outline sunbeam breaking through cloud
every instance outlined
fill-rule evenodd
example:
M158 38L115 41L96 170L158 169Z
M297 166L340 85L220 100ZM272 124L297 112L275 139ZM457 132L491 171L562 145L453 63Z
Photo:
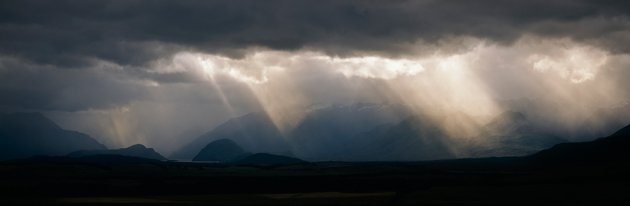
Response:
M135 142L152 145L169 153L181 146L180 136L193 130L194 136L235 118L251 113L265 113L287 141L292 141L294 131L322 109L369 104L400 108L404 116L423 116L456 142L479 140L482 127L509 111L521 112L539 127L569 139L587 138L580 129L584 122L594 122L600 110L619 107L630 101L630 86L627 82L629 57L627 43L628 19L623 12L610 12L625 8L581 2L546 5L547 10L529 18L516 15L524 7L541 8L540 2L515 3L520 6L497 4L502 10L490 10L461 0L447 4L442 1L358 2L346 1L324 4L300 1L290 3L295 10L258 5L256 11L241 7L239 3L216 1L185 4L161 1L144 9L139 16L126 10L140 6L133 3L102 2L107 10L135 20L123 21L73 10L49 10L50 21L23 13L6 13L10 18L0 25L5 40L0 53L0 109L7 112L26 111L45 112L65 127L86 132L113 146L124 146ZM183 18L164 18L162 8L186 8L204 18L184 18L188 14L175 15ZM59 13L68 14L68 18L77 18L74 25L55 20ZM213 8L223 5L234 5L211 13L197 8ZM315 19L305 16L306 11L329 14ZM3 5L3 11L25 6L17 3ZM447 15L451 11L462 11L467 18ZM65 30L83 34L83 39ZM171 22L166 24L155 25L150 22ZM279 18L273 18L267 13L276 13ZM127 31L120 34L110 33L117 30ZM454 151L458 143L449 143ZM43 6L34 1L31 6Z
M132 203L262 205L289 204L302 205L346 205L503 204L539 204L543 198L545 203L609 205L627 201L626 190L630 162L630 0L186 0L0 0L0 202L54 204Z

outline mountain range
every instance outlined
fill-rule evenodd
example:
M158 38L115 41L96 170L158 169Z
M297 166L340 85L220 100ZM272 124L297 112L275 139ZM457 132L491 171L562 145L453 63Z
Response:
M479 122L473 117L458 112L439 115L411 113L399 105L375 104L354 104L350 105L335 105L310 111L297 123L295 128L283 132L279 131L270 117L263 113L251 113L231 119L195 139L172 154L168 159L204 161L233 162L249 155L261 153L302 159L310 161L411 161L487 157L522 156L532 154L570 140L549 129L548 125L540 124L534 114L508 110L485 122ZM132 156L162 160L166 159L154 150L141 145L136 145L126 148L109 150L104 146L85 134L63 129L40 113L15 113L0 115L0 160L22 158L37 155L61 155L82 156L107 154ZM593 135L612 130L600 125L620 125L628 119L625 105L593 114L587 123L593 127L583 127L584 133Z
M106 155L115 155L124 156L137 157L149 159L162 160L168 160L158 153L152 148L148 148L141 144L137 144L126 148L115 149L103 150L81 150L70 153L68 156L73 157L83 157L87 156Z
M63 129L40 113L15 113L11 114L0 115L0 160L23 158L38 155L64 155L79 150L103 150L107 148L95 140L88 135L78 132Z
M193 159L199 152L211 142L220 139L229 139L235 142L246 150L257 153L262 152L268 153L285 154L289 153L290 147L282 134L273 123L273 122L266 114L258 113L251 113L243 116L231 119L192 141L170 155L170 159L189 160Z
M306 116L290 134L288 139L290 139L296 156L311 160L343 160L353 152L353 147L357 144L362 144L365 140L354 138L357 134L370 131L375 128L396 123L402 121L409 112L398 105L370 104L361 103L349 105L335 105L309 112Z
M468 145L462 151L464 157L477 157L500 156L520 156L532 154L541 150L546 149L560 143L567 142L567 140L557 136L539 127L531 121L523 113L511 111L505 111L490 122L482 127L479 134L475 137L471 138Z
M220 140L215 140L211 142L202 149L193 159L193 161L201 161L224 162L230 162L246 156L250 154L247 152L236 143L229 139L218 139Z
M505 111L486 123L479 123L475 118L462 113L451 113L446 115L412 114L398 105L368 104L355 104L343 106L336 105L310 111L297 125L294 129L284 134L278 131L272 121L265 114L253 113L232 119L222 124L183 147L172 155L171 159L191 159L213 140L228 139L242 146L244 150L256 153L266 153L297 157L311 161L410 161L478 157L505 156L517 156L531 154L568 140L557 136L530 120L527 115L514 111Z
M627 149L630 147L630 124L612 134L606 137L597 139L593 141L568 143L557 144L551 148L541 151L529 157L531 160L548 165L561 166L568 164L577 165L599 165L604 164L610 166L625 167L629 166L630 150Z

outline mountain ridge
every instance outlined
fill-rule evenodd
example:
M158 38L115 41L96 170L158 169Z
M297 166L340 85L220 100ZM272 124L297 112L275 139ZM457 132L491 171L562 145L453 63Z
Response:
M106 147L88 135L75 131L64 129L41 113L13 113L0 115L0 159L6 159L23 158L36 155L65 155L74 151L81 150L106 149Z
M74 157L81 157L101 155L116 155L133 157L137 157L149 159L162 160L168 160L152 148L148 148L141 144L136 144L125 148L114 149L104 150L82 150L73 152L68 154L67 156Z
M283 134L277 128L271 119L265 114L253 112L239 117L233 118L219 125L211 130L196 138L191 142L182 147L169 156L172 159L192 160L206 145L215 140L222 139L229 139L235 142L246 150L256 152L279 153L285 153L290 150Z
M236 143L229 139L219 139L213 141L209 143L194 157L192 161L209 161L226 162L230 162L237 159L250 154L247 152Z
M608 136L596 139L596 140L585 142L561 143L542 151L528 157L529 159L546 164L556 165L575 164L581 164L585 163L594 164L605 164L611 162L616 162L622 165L626 165L630 164L630 150L627 149L630 148L630 125L627 125Z

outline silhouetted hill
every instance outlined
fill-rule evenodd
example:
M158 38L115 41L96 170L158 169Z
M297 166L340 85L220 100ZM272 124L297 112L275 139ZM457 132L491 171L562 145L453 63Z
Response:
M305 163L307 162L296 158L278 155L263 153L258 153L256 154L252 154L234 162L236 164L248 165L263 166L283 165L296 164Z
M8 159L23 158L36 155L64 155L77 150L95 150L106 149L106 147L85 134L73 131L63 129L40 113L15 113L13 114L0 115L0 160Z
M278 153L278 154L287 153L290 149L283 136L272 121L266 114L258 113L251 113L240 117L232 119L218 126L209 132L201 136L173 153L169 158L176 159L191 160L207 145L214 140L225 139L229 139L235 142L247 151L257 152Z
M610 163L628 165L630 162L630 124L607 137L588 142L568 143L559 144L549 149L544 150L529 157L529 159L539 163L558 165L571 164L582 164L585 166Z
M133 157L137 157L149 159L162 160L166 160L166 158L159 154L152 148L146 148L144 145L138 144L131 146L127 148L116 149L106 150L82 150L73 152L67 155L73 157L82 157L100 155L116 155Z
M563 144L529 157L479 158L416 162L317 162L309 163L293 158L267 154L254 154L228 164L189 162L172 162L114 155L100 155L81 157L38 157L0 162L0 196L4 202L45 204L103 204L104 200L115 203L150 204L231 204L237 199L239 205L293 205L329 205L396 205L400 203L415 205L442 203L449 205L462 203L462 199L475 205L493 205L510 204L523 205L538 204L542 200L551 204L592 205L627 205L625 190L628 184L628 142L630 131L629 126L610 136L593 142ZM391 127L416 133L413 125L427 124L425 118L411 118ZM65 198L74 198L72 202L59 202Z
M248 153L243 150L240 146L233 141L228 139L220 139L212 142L205 146L193 159L193 161L212 161L225 162L229 162L241 157L248 155Z

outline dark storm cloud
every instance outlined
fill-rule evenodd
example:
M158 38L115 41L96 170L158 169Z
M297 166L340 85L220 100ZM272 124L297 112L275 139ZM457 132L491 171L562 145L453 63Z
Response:
M99 69L59 69L49 66L43 66L25 64L13 59L0 59L0 105L6 106L8 110L20 109L35 110L50 110L73 111L108 108L126 104L135 99L142 99L146 93L146 89L142 82L126 78L123 73L109 70Z
M416 41L428 45L459 37L475 37L507 45L525 34L554 37L565 37L604 48L613 52L630 52L630 29L628 16L630 5L627 1L547 0L518 1L492 0L475 1L463 0L377 1L347 0L323 1L319 0L265 1L256 0L176 1L157 0L149 1L68 0L52 1L26 0L5 0L0 3L0 105L37 109L74 111L89 108L106 108L130 102L146 93L144 79L162 83L199 81L199 75L188 73L157 73L149 71L155 60L163 59L181 51L201 52L240 57L251 47L261 47L279 50L295 50L300 49L320 51L332 55L353 56L367 53L388 56L411 54L417 49ZM98 68L108 62L116 69ZM443 49L449 46L437 46Z
M236 56L239 49L257 46L286 50L308 48L334 54L345 55L366 52L386 54L406 52L409 44L418 40L430 42L455 36L472 36L508 43L526 33L556 36L567 36L608 47L614 51L625 52L629 51L627 33L629 29L626 18L630 5L624 1L546 1L541 0L525 1L486 0L482 1L454 0L430 1L254 1L240 0L201 1L43 1L18 0L0 2L0 41L2 54L23 57L32 61L69 67L80 67L90 63L93 58L103 59L123 65L139 65L176 51L164 47L175 47Z

